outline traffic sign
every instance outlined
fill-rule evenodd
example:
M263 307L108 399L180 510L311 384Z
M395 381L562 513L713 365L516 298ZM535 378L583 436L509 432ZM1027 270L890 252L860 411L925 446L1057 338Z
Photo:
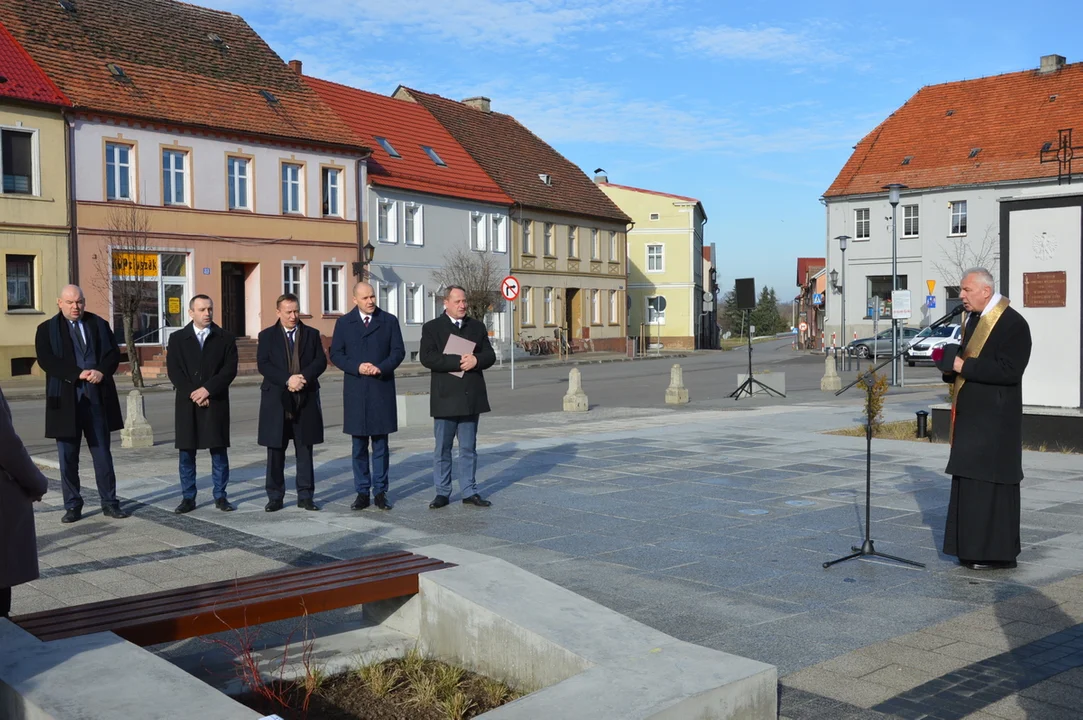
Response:
M808 326L806 322L800 322L799 327L800 331L803 333L807 332L808 328Z
M513 301L518 298L520 291L520 284L516 277L509 275L502 280L501 285L501 295L508 301Z
M824 297L822 293L813 293L813 305L820 306L824 305Z
M926 298L926 305L928 309L936 309L936 295L927 295Z
M928 290L928 294L932 296L935 292L936 282L935 280L927 280L926 282Z
M911 298L909 290L893 290L891 294L891 316L893 320L902 319L909 319L911 316Z

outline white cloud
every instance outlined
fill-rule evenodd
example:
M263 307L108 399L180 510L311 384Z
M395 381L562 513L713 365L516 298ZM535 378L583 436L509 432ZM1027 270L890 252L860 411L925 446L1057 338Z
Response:
M792 64L833 64L845 60L845 55L831 48L826 40L805 31L794 32L778 27L762 27L740 28L724 25L697 29L691 33L692 47L713 57L733 59L777 61Z

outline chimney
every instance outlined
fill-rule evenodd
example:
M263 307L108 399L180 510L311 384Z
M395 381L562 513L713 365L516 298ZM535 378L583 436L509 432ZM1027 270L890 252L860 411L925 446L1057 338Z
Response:
M1041 56L1040 61L1039 74L1045 74L1059 70L1064 67L1066 60L1065 56L1055 55L1051 55Z
M288 61L288 67L298 75L302 75L302 61L295 59Z
M474 109L487 113L491 113L491 102L490 98L481 96L480 96L463 99L462 103Z
M596 184L605 184L609 182L607 174L605 170L600 168L595 169L595 174L593 180Z

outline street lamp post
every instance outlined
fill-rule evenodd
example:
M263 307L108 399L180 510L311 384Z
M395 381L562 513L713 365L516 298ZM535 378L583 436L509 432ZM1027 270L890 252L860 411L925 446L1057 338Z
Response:
M359 261L353 264L354 269L354 273L359 282L368 282L368 266L372 263L375 248L370 244L365 244L359 247Z
M841 285L836 287L841 296L841 324L842 346L844 350L844 369L849 372L850 366L850 362L845 323L846 317L845 291L846 287L845 268L846 270L845 253L850 236L842 235L835 237L839 244L842 256L842 281Z
M889 202L892 208L892 290L899 290L897 267L897 207L900 201L901 190L908 188L904 184L892 183L882 187L889 191ZM892 303L892 319L891 323L892 333L891 351L893 358L891 366L891 386L898 386L898 365L899 361L896 355L898 351L898 330L897 321L894 316L896 312Z

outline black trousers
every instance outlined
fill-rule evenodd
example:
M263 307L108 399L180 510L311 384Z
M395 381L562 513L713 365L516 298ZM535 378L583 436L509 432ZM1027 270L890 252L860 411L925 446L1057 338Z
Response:
M296 436L295 424L287 423L283 446L277 448L267 447L266 489L269 500L283 500L285 493L285 481L284 476L286 447ZM298 500L312 500L314 493L314 480L313 447L309 445L299 445L294 440L294 447L296 463L296 484Z
M0 588L0 617L5 618L9 616L11 607L12 595L12 589L9 587Z

